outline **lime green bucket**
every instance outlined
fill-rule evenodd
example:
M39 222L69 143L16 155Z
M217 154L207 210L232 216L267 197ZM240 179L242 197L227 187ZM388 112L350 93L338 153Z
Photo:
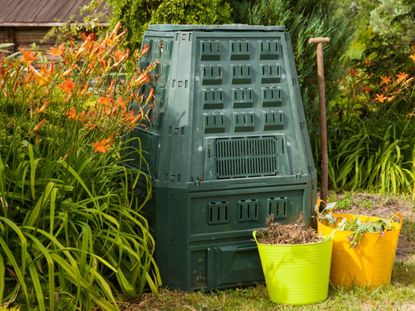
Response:
M256 238L256 230L253 235L257 245L265 278L266 285L269 297L272 302L284 304L299 305L316 303L327 300L332 249L332 240L328 238L320 242L313 243L289 245L277 244L267 244L259 243Z

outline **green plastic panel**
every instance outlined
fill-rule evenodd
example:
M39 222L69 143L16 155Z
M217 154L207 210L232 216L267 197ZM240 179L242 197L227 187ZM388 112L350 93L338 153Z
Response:
M154 61L158 63L152 83L144 88L144 94L154 87L156 103L150 115L151 123L134 131L133 135L141 138L141 146L153 178L154 198L148 209L150 224L156 239L156 257L165 285L190 290L223 288L256 282L263 278L256 249L251 239L251 231L265 226L265 219L271 212L280 221L286 223L294 222L302 212L306 224L310 224L312 207L316 196L316 174L297 79L290 38L284 27L240 25L150 25L142 43L151 47L138 66L144 68ZM131 165L138 165L140 159L137 155Z
M291 223L296 221L301 212L305 219L310 219L310 210L305 208L313 195L309 185L271 186L265 187L258 185L254 187L252 185L238 188L196 192L179 189L159 188L155 190L155 198L152 205L149 209L149 219L156 241L156 258L165 286L187 290L204 289L215 289L246 285L263 280L263 275L256 247L252 239L252 230L264 227L267 216L273 214L281 223Z

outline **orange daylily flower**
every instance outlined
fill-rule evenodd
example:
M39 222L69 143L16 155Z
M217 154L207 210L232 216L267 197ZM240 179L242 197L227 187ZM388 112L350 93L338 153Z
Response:
M60 57L64 54L65 44L63 43L57 47L52 47L48 50L46 54L55 57Z
M76 119L77 113L77 111L75 107L71 107L67 112L66 115L67 115L69 119Z
M375 97L375 101L381 103L385 102L387 99L388 98L383 95L385 94L376 94Z
M398 80L398 82L400 82L407 79L409 76L410 75L404 72L401 72L396 75L396 76Z
M358 73L358 72L355 68L351 68L349 71L349 75L352 77L356 77Z
M40 113L44 113L49 105L49 101L46 100L45 102L38 111Z
M381 84L384 85L389 84L391 81L391 77L389 76L381 76Z
M36 59L36 52L29 50L27 50L20 48L19 51L20 52L22 56L21 60L22 62L28 64L26 65L31 65Z
M70 79L65 79L65 81L58 86L66 93L69 94L73 89L75 85L73 81Z
M408 57L413 61L415 62L415 53L411 55Z
M142 73L135 81L134 79L134 83L138 86L143 85L141 84L149 83L151 80L150 76L146 73Z
M390 102L396 97L392 95L392 96L387 97L387 102Z
M150 45L147 44L146 43L140 51L138 55L139 58L143 56L143 55L147 53L150 48Z
M104 138L101 140L92 144L94 151L94 153L104 153L108 152L109 148L114 144L114 140L113 139L114 135L113 134L108 138Z
M373 89L369 86L365 86L364 85L363 90L365 93L370 93L372 90Z
M121 60L127 55L128 55L128 50L126 51L118 50L114 52L114 57L116 62L120 61Z
M135 111L128 111L128 112L124 114L124 118L123 118L125 123L129 123L127 124L131 127L134 127L137 123L139 121L144 117L144 115L142 111L136 115L134 112Z
M127 107L127 101L123 99L123 98L119 96L116 101L115 103L118 107L123 108L123 109Z
M75 65L77 64L73 65L62 73L62 76L65 77L71 75L72 71L77 68L77 65Z
M108 96L104 97L100 97L98 100L98 103L104 105L108 105L112 103L113 99L112 97Z
M44 120L43 118L34 128L34 132L38 132L41 128L46 122L45 118Z
M86 85L84 85L79 93L80 96L84 96L88 90L89 88L89 83L88 82L84 84Z
M107 67L107 64L104 59L100 59L99 62L103 71L106 71Z
M31 65L28 65L29 73L32 73L34 78L37 80L40 85L41 86L42 86L46 85L49 81L48 77L43 75L38 71ZM44 69L43 71L45 71Z
M371 58L365 58L364 60L364 64L367 66L371 66L373 64L372 60L369 59Z
M154 98L154 92L155 94L154 88L151 88L148 95L146 100L146 104L148 104L150 101L151 100Z

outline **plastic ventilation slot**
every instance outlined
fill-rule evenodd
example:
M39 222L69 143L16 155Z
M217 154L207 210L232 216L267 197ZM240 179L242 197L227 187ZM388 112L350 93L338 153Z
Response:
M252 89L233 89L232 91L233 97L232 95L233 101L233 107L236 108L248 108L253 107L254 97L253 95L254 93Z
M200 44L200 49L201 59L202 61L207 60L220 60L221 49L221 45L219 41L201 41Z
M264 83L275 83L280 81L281 77L281 70L279 65L275 64L264 64L266 65L261 65L261 82Z
M204 117L204 123L205 133L223 133L225 130L225 116L222 114L210 113L212 114L205 114Z
M218 202L212 202L208 203L208 224L224 224L229 222L228 217L228 202L226 201L220 201Z
M258 220L258 214L259 204L258 200L254 199L250 199L252 200L240 200L238 201L239 211L239 222L255 221Z
M273 107L278 106L282 104L282 93L281 89L269 87L270 88L262 88L262 103L263 107Z
M235 132L248 131L253 131L255 128L255 114L253 113L238 113L234 115Z
M235 84L246 84L251 82L252 72L250 65L244 65L231 65L232 79L232 83Z
M220 138L216 139L214 147L215 153L215 161L216 175L218 179L264 176L276 175L278 167L278 156L284 152L281 146L283 145L283 138L272 136L262 136L260 137Z
M222 109L224 105L224 101L223 96L224 98L223 90L216 90L213 89L209 90L202 90L202 96L203 108L206 109Z
M287 218L288 212L288 202L287 197L279 197L277 198L268 198L267 200L268 210L268 214L273 214L276 220L277 219L282 219Z
M272 111L270 112L263 112L264 126L264 130L275 130L282 129L284 126L284 115L282 111L274 112L276 111Z
M269 60L275 60L279 58L279 45L278 41L262 41L260 45L261 53L260 55L260 59Z
M249 59L250 53L250 47L249 42L245 41L231 41L231 60L245 60Z
M222 83L222 79L223 71L221 66L217 65L214 65L210 66L201 66L202 79L202 83L205 85L211 85L211 84L215 85L220 84Z

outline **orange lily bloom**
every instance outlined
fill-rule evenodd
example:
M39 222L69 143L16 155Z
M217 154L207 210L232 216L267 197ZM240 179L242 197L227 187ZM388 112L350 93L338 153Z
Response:
M70 79L65 79L65 81L58 86L66 93L69 94L73 89L75 85L73 81Z
M114 144L113 135L114 137L113 133L109 138L104 138L99 141L92 144L93 148L95 153L104 153L108 152L109 148Z
M34 132L38 132L41 128L46 122L45 118L44 120L43 118L34 128Z
M98 100L98 103L104 105L108 105L112 103L113 99L112 97L108 96L104 97L100 97Z
M52 47L48 50L47 54L54 57L60 57L64 54L65 44L63 43L57 47Z
M370 93L372 90L373 89L369 86L365 86L364 85L363 90L365 93Z
M21 60L22 62L28 64L26 65L31 65L36 59L36 52L29 50L27 50L20 48L19 51L20 52L22 56Z
M134 83L138 86L143 85L141 84L149 83L151 80L150 76L148 74L144 73L142 74L135 80L134 79Z
M404 72L401 72L396 75L396 76L398 80L398 82L400 82L407 79L409 76L410 75Z
M387 76L381 76L381 83L382 85L387 84L389 84L391 81L391 77Z
M386 98L383 94L376 94L375 97L375 101L381 103L385 102L387 100L387 96Z
M150 45L147 44L146 43L140 51L138 55L138 57L140 57L147 53L150 48Z
M49 105L49 101L46 100L45 102L38 111L40 113L44 113Z
M69 119L76 119L77 113L77 111L75 107L71 107L67 112L66 115L67 115Z

